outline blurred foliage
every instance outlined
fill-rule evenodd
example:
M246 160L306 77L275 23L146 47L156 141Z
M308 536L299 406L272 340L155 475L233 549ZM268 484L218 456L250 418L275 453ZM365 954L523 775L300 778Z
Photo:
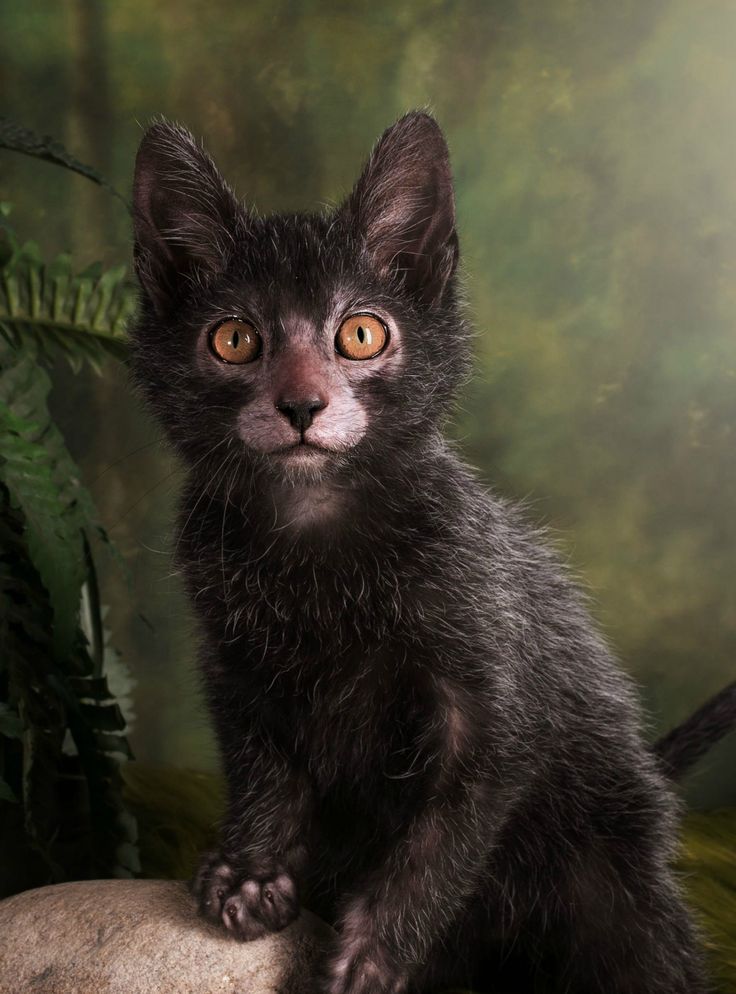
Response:
M96 183L108 189L116 196L120 197L119 193L93 168L79 161L58 141L49 135L39 136L34 132L5 117L0 116L0 148L14 151L63 166L86 177Z
M126 355L122 332L133 301L120 269L103 273L98 267L76 276L66 255L45 266L35 243L19 244L7 220L8 206L3 204L0 251L0 645L0 849L6 856L0 864L0 896L38 884L91 876L130 875L138 869L135 822L123 800L119 763L132 755L126 734L126 720L107 683L112 668L123 691L131 681L107 639L92 549L95 543L109 545L77 468L48 409L49 367L60 356L76 371L86 362L98 369L103 357Z
M119 266L103 272L100 264L92 265L79 275L73 274L69 255L61 254L48 266L42 262L38 247L33 241L21 246L12 243L12 234L6 225L6 238L1 250L2 282L0 289L0 336L12 350L48 364L61 354L76 373L87 361L99 374L103 360L109 357L125 360L128 350L124 336L126 323L135 306L135 296L126 280L125 267Z
M223 788L218 776L194 771L132 762L124 766L125 796L139 823L142 873L148 878L189 879L196 867L199 854L215 843L217 823L223 808ZM685 820L679 869L692 906L700 920L716 992L731 994L736 990L736 866L733 859L733 839L736 835L736 809L726 809L706 813L691 814Z
M736 990L736 863L734 859L734 839L736 835L736 809L724 809L711 812L690 814L685 821L683 853L680 862L691 903L698 913L717 990L730 994Z
M202 852L216 844L217 826L224 804L223 785L218 775L199 771L147 764L135 761L123 766L124 796L138 823L141 871L142 876L155 879L187 879L192 876Z
M161 112L200 134L241 195L261 209L305 209L341 199L352 183L373 141L392 120L412 106L431 106L447 133L453 158L468 307L477 329L477 374L464 396L454 429L465 454L501 492L527 500L531 516L548 524L592 594L594 609L621 658L643 689L655 736L733 678L736 655L736 459L736 175L732 167L736 137L736 8L729 0L558 0L430 0L407 3L269 0L161 1L40 3L7 9L0 39L1 112L55 134L126 192L142 123ZM132 574L134 593L101 563L119 641L138 678L136 750L150 759L210 767L215 757L194 679L189 612L169 562L172 504L180 477L114 363L101 379L56 369L50 404ZM0 180L0 197L13 195L23 230L43 231L50 253L73 247L79 269L95 258L112 267L129 260L129 221L102 189L22 155L6 155ZM736 802L736 743L717 748L688 784L688 798L701 807Z

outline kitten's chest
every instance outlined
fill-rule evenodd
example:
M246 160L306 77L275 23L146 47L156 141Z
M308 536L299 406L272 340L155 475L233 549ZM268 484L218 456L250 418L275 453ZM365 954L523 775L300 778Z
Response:
M415 776L422 766L425 734L430 721L430 705L421 692L421 685L402 669L406 664L399 647L390 643L372 652L357 647L337 660L326 658L310 668L312 676L308 679L306 667L276 677L270 689L271 696L264 712L278 745L292 757L320 793L347 786L356 799L362 791L373 792L377 784L387 786Z
M355 655L361 652L376 655L384 643L395 635L411 610L411 587L390 564L383 564L369 557L347 563L343 560L327 561L309 557L285 559L274 555L261 561L228 564L219 580L218 606L222 628L230 639L245 638L260 645L265 653L278 655L282 663L305 656Z

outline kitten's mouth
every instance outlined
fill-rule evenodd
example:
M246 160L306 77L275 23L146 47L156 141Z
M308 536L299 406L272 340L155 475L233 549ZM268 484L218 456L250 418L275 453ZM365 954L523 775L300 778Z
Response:
M304 440L302 440L291 445L282 447L273 451L270 455L291 461L308 461L324 459L331 455L331 451L323 447Z

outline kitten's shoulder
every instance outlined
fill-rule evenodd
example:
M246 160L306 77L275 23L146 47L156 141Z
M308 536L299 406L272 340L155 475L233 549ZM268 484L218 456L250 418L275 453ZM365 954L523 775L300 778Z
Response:
M468 584L485 591L497 606L502 605L513 615L522 614L537 627L539 622L554 622L564 628L586 631L596 639L589 615L587 590L584 583L572 567L564 550L562 538L548 527L535 522L529 502L509 499L499 494L481 479L479 473L462 459L450 444L445 444L434 452L432 473L433 514L445 517L448 543L454 547L456 557L463 565Z

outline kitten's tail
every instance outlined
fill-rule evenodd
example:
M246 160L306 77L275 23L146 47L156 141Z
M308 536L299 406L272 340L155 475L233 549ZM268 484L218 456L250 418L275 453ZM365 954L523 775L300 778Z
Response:
M655 743L653 748L663 770L671 779L678 780L714 745L722 738L736 728L736 680L711 698L681 724L676 727Z

